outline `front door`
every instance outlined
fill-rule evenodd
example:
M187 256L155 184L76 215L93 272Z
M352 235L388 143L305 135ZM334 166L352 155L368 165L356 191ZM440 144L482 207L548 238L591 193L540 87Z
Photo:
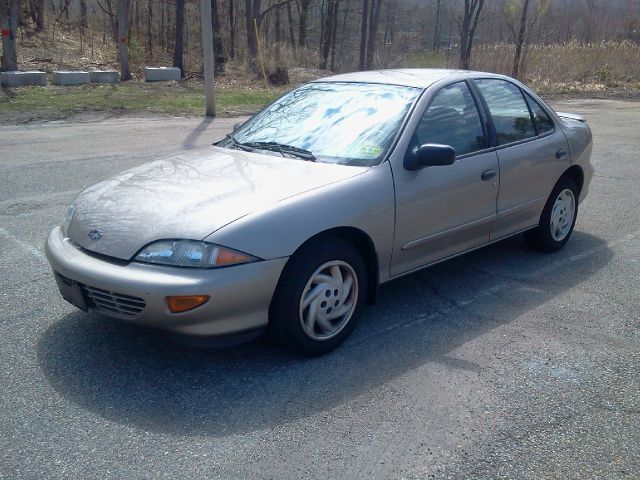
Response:
M496 152L488 149L487 136L475 101L466 83L462 81L442 87L430 100L415 129L408 150L427 143L450 145L456 150L456 160L452 165L429 167L416 171L410 171L403 168L400 161L393 164L393 171L396 196L396 223L394 249L391 264L391 276L402 274L450 256L488 243L491 228L496 216L496 203L500 178Z

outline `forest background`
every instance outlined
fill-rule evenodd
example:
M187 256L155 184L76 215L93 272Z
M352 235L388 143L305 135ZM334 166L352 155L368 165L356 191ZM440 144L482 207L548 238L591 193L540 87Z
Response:
M545 95L611 96L640 99L640 0L211 0L216 64L216 92L219 113L232 115L253 112L277 96L304 81L341 72L386 68L415 67L461 68L503 73L520 79ZM27 114L62 116L88 110L122 110L191 115L202 111L202 46L200 0L0 0L0 21L2 25L2 70L67 70L118 69L123 83L115 86L89 85L78 87L32 87L1 90L0 113L12 121ZM178 66L182 72L182 81L154 85L142 82L144 66ZM266 83L260 65L265 64Z

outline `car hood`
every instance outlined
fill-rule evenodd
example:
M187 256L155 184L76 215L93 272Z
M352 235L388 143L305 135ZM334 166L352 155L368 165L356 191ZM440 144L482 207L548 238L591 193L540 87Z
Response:
M363 173L367 168L322 163L220 148L213 146L188 151L179 155L163 158L126 171L109 180L101 182L81 192L74 201L74 213L66 235L86 250L126 260L130 259L144 246L155 240L164 239L203 239L213 232L237 219L257 211L267 209L276 202Z

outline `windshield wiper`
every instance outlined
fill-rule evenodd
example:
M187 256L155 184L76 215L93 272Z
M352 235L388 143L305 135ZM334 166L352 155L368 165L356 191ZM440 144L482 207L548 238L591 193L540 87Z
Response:
M258 141L256 142L248 142L243 145L260 149L280 152L282 155L289 154L302 159L315 162L316 158L310 151L297 147L276 142L266 142Z
M237 140L233 134L227 134L226 137L231 142L231 146L246 151L251 152L255 150L252 146L242 143Z

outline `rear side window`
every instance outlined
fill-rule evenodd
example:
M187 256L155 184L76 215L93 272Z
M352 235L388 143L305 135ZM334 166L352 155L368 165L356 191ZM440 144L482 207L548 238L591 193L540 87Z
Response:
M497 79L480 79L474 81L484 98L488 106L496 129L498 144L502 145L534 137L536 133L527 104L519 88L509 82Z
M480 150L486 147L486 143L480 117L474 100L465 82L458 82L443 88L436 93L422 117L415 133L419 146L428 143L449 145L455 149L457 156Z
M554 129L554 125L550 117L540 105L540 104L527 94L525 94L526 99L529 106L533 115L537 130L539 135L545 134Z

